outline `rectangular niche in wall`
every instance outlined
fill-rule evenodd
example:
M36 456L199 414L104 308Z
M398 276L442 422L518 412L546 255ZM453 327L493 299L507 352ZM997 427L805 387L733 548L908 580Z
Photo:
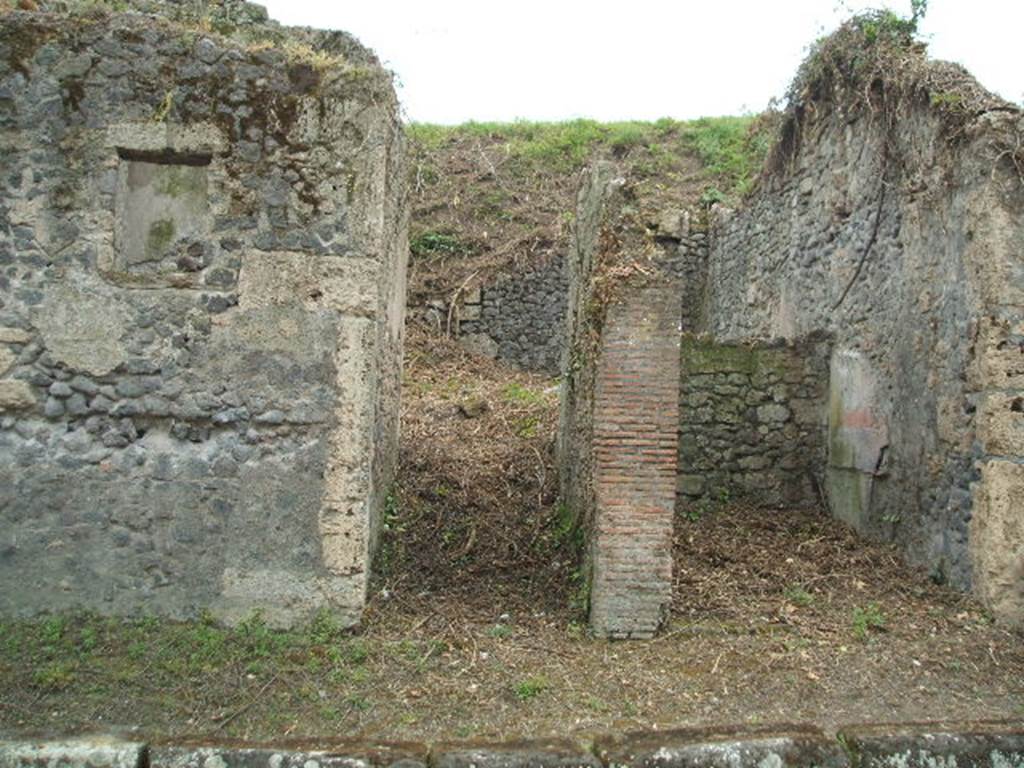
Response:
M120 150L115 214L114 271L122 278L139 283L169 283L185 286L194 281L188 277L202 271L211 261L209 237L212 227L208 199L208 155L190 155Z

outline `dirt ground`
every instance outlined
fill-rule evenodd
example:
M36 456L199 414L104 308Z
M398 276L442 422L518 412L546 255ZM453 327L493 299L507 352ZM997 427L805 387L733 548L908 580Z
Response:
M549 378L512 369L496 361L469 354L455 342L412 321L407 328L398 479L382 548L375 568L380 594L417 602L427 595L464 605L503 603L507 610L543 607L550 611L564 610L577 566L576 552L559 516L554 448L558 406L557 382Z
M572 610L528 609L521 600L484 593L469 601L406 590L376 595L366 627L355 636L323 632L261 649L259 628L214 643L230 655L199 662L189 657L209 643L197 627L155 622L141 629L104 624L88 653L77 652L64 680L39 674L49 667L28 649L15 650L25 625L5 625L2 637L0 727L5 730L103 730L118 726L147 734L226 736L260 740L305 736L359 736L382 739L498 738L579 735L624 729L804 721L827 725L868 721L909 721L1024 717L1024 645L1021 637L997 627L973 602L900 565L887 548L858 542L839 526L813 510L765 510L735 505L678 525L676 602L666 632L654 641L613 643L589 638ZM81 619L62 630L79 641L90 621Z

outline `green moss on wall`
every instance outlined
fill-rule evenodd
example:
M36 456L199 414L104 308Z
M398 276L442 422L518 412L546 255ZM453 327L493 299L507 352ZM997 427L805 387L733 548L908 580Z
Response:
M682 370L684 374L719 373L741 373L753 376L758 376L770 371L781 375L789 367L787 363L788 356L785 349L761 349L739 344L720 344L701 339L684 337L681 344Z
M153 222L149 229L146 244L146 255L149 260L159 259L168 251L175 237L175 229L174 222L168 219L162 219Z

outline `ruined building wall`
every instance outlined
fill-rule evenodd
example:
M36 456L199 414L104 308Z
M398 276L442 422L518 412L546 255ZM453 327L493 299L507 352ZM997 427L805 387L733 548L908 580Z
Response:
M707 231L686 225L679 242L678 262L681 291L681 372L679 387L678 505L681 513L744 496L766 504L815 504L820 502L824 449L829 339L822 333L798 340L760 339L748 343L720 342L708 333L708 276L709 241Z
M746 344L718 344L707 337L682 336L679 399L679 501L682 507L692 502L717 503L744 495L766 505L811 505L819 503L825 451L826 407L828 380L829 339L817 336L794 343Z
M682 289L681 306L680 332L693 335L706 333L706 310L705 301L707 290L707 282L709 241L708 232L692 226L690 215L688 211L683 217L683 229L679 243L679 251L678 266Z
M594 291L595 259L598 254L600 231L605 204L613 181L612 166L600 163L585 174L577 198L576 224L566 264L568 283L568 301L566 315L566 344L562 351L559 425L556 447L561 501L570 510L576 525L586 532L592 529L594 510L593 475L593 415L596 374L593 358L595 339L598 329L597 319L592 312L595 300Z
M541 263L507 274L466 294L458 308L459 334L464 343L472 350L507 362L521 369L558 375L565 339L565 323L567 295L567 276L563 258L557 255L549 257Z
M313 35L260 26L258 9L237 2L229 7L255 20L241 40L201 31L211 27L139 14L11 12L0 17L0 562L0 612L19 614L73 608L189 616L204 608L231 622L259 609L277 625L296 622L323 608L354 622L363 605L377 520L394 470L404 300L405 238L402 137L391 82L370 54L344 34Z
M672 537L675 508L678 437L679 325L680 320L679 233L659 245L650 244L623 204L622 179L614 179L610 167L599 163L591 169L580 193L573 250L570 254L569 348L562 393L561 456L563 499L569 504L585 534L590 626L597 635L619 638L651 637L664 620L671 597Z
M475 352L505 361L521 369L558 376L566 344L566 314L568 310L570 269L564 256L555 254L536 264L501 275L491 282L462 294L457 310L459 337L466 346ZM689 255L678 260L684 269L682 302L684 330L696 330L703 321L704 280L706 276L707 234L702 231L690 231L687 215L687 229L679 245ZM659 237L676 242L680 212L664 211L659 219L663 227L674 216L673 234L667 238L658 228L658 221L653 226Z
M991 98L951 135L948 116L922 92L904 102L894 124L881 111L851 110L824 100L808 107L783 140L784 164L763 178L760 190L737 213L721 215L714 228L709 261L707 307L708 329L718 341L795 338L823 330L835 337L830 362L826 492L833 512L865 533L897 541L913 561L927 565L935 576L963 587L973 583L1000 615L1024 617L1024 540L1020 529L1024 416L1013 405L1021 402L1024 287L1024 201L1019 158L1007 149L1024 128L1020 111ZM965 83L966 75L931 64L933 75Z

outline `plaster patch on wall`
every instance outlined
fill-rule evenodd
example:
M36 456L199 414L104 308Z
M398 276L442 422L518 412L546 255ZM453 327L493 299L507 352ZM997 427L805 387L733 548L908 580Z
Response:
M210 154L226 151L228 144L224 136L216 126L207 122L198 122L185 125L169 122L121 122L106 127L105 143L107 147L113 149L126 149L136 152L151 152L156 153L170 150L176 153L197 153Z
M974 502L970 533L970 546L974 571L975 589L996 614L1018 625L1024 625L1024 517L1021 513L1021 501L1024 497L1024 466L1011 461L991 460L981 465L981 481L974 487Z
M373 435L371 431L352 428L371 417L372 399L366 395L376 387L369 351L372 346L373 327L371 321L355 318L345 318L341 323L335 359L335 367L338 385L334 416L337 422L330 434L324 493L319 520L323 563L330 574L337 575L363 574L363 584L365 588L369 557L369 530L371 526L367 499L372 497L372 479L364 457L373 455Z
M84 277L74 283L66 282L51 286L33 317L34 323L40 333L43 343L51 355L71 369L99 376L110 373L127 358L127 351L123 341L129 324L123 305L106 292L93 289Z
M197 271L209 261L208 242L211 225L208 209L208 191L207 168L203 163L161 162L122 158L119 167L115 220L115 271L152 277L180 270Z
M863 473L876 474L880 472L884 449L888 446L888 428L875 393L875 378L870 362L859 352L848 350L836 350L832 357L830 373L829 461L831 467L855 469Z
M885 473L884 463L889 441L888 425L876 394L876 378L869 360L858 351L837 349L833 352L830 369L827 493L833 514L858 529L863 530L868 522L871 492L875 477Z
M213 326L212 342L223 344L226 352L239 343L271 352L286 354L296 353L305 358L313 358L330 353L330 342L323 326L328 320L294 305L262 307L238 312L229 323ZM225 365L230 365L230 361L225 361Z
M783 285L780 290L778 302L772 317L772 337L791 339L799 334L794 302L790 294L791 290L787 285Z
M266 604L274 607L266 617L271 625L287 627L308 616L308 605L325 603L347 612L348 623L354 623L358 618L362 601L361 589L353 580L330 577L310 577L287 570L271 569L242 569L231 567L225 569L222 578L222 593L215 605L214 614L232 625L251 617L253 605Z
M300 303L308 310L327 309L350 315L372 317L377 310L377 285L380 267L377 262L365 259L330 256L315 256L305 253L273 252L269 253L254 252L243 255L239 279L239 307L244 310L259 307Z

